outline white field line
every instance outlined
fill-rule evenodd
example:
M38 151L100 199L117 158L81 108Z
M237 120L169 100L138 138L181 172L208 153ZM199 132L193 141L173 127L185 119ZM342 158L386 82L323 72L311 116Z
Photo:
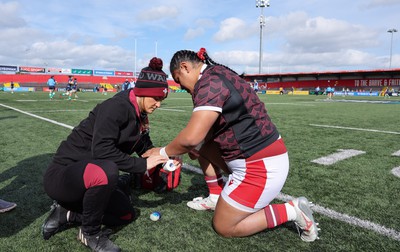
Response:
M398 151L393 153L392 156L399 156L400 158L400 150Z
M340 126L328 125L312 124L308 124L311 126L318 127L331 128L342 129L353 130L362 131L373 132L380 133L391 134L400 135L400 132L388 131L384 131L372 129L365 129L361 128L347 127Z
M73 99L70 101L69 101L66 99L57 99L55 100L46 99L42 100L16 100L14 101L23 102L60 102L64 101L73 102L79 101L77 102L85 102L85 103L89 101L87 100L77 99Z
M25 111L28 113L51 113L68 112L89 112L89 110L88 109L84 110L70 110L66 109L68 110L44 110L46 111L42 110L30 111Z
M347 223L351 225L356 226L370 230L378 233L384 236L400 241L400 232L396 230L388 228L384 226L371 222L367 220L363 220L349 215L340 213L330 209L318 205L314 203L312 207L311 207L313 211L326 216L330 218L338 220ZM183 168L185 169L202 175L203 173L201 169L191 165L187 164L183 164ZM295 197L281 193L278 194L277 199L287 202L293 199ZM321 227L323 233L323 225L319 226ZM224 176L224 181L228 180Z
M307 106L312 107L316 106L315 103L277 103L271 102L273 103L264 103L267 105L289 105L300 106L298 105L303 106Z
M391 172L393 175L400 178L400 167L396 167L392 169Z
M66 124L55 121L47 118L43 117L30 113L20 110L16 108L11 107L0 103L0 106L16 111L32 117L46 121L57 125L65 127L69 129L73 129L73 127Z
M336 153L313 160L311 162L323 165L331 165L339 161L347 159L353 157L363 154L367 153L366 152L358 150L350 149L338 149Z
M158 108L157 110L171 111L178 112L187 112L184 110L175 109L163 108Z
M358 226L362 228L368 229L376 232L387 237L400 241L400 232L393 229L387 228L381 225L377 224L351 216L344 214L339 213L333 210L314 204L312 208L317 213L330 217L330 218L345 222L352 225ZM73 127L65 124L61 123L23 111L0 103L0 106L34 117L57 125L65 127L69 129L73 129ZM199 174L203 174L201 169L184 163L183 168L185 169ZM292 196L280 193L277 198L283 201L288 201L292 199ZM226 178L223 179L226 181Z

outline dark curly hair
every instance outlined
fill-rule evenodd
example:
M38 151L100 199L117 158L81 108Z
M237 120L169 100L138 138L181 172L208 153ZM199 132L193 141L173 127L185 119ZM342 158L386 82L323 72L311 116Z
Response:
M201 48L197 53L193 51L189 50L181 50L176 52L173 56L170 63L170 72L171 74L176 70L179 68L181 62L187 61L196 64L202 62L208 65L217 65L222 66L228 69L234 73L237 74L235 71L224 65L217 63L214 61L209 57L205 48Z

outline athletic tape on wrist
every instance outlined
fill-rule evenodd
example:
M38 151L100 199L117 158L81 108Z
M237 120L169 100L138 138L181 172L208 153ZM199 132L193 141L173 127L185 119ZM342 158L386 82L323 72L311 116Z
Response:
M164 147L160 149L160 155L165 157L168 158L169 158L169 157L165 150L165 147Z

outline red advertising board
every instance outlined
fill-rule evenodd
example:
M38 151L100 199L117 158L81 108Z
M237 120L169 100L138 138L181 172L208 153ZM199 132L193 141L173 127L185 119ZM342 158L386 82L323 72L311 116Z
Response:
M115 76L126 76L133 77L133 72L121 71L115 71Z
M19 69L20 72L38 73L45 73L45 68L37 67L32 67L20 66Z

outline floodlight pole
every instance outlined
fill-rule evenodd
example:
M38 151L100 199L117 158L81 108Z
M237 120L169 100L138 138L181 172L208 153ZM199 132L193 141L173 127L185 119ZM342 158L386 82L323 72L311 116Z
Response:
M136 74L137 68L136 70L137 64L137 41L135 38L134 53L134 72L133 77L134 75L134 80L136 83L137 78Z
M391 68L392 58L392 51L393 39L393 35L396 31L397 33L397 30L393 28L391 30L390 28L387 32L391 33L391 39L390 54L390 60L389 69Z
M261 8L261 13L259 18L260 26L260 39L259 58L259 74L261 74L262 68L262 64L263 52L262 48L263 32L263 28L265 25L265 18L263 14L263 8L265 7L269 7L270 5L269 0L256 0L256 6L257 8Z

